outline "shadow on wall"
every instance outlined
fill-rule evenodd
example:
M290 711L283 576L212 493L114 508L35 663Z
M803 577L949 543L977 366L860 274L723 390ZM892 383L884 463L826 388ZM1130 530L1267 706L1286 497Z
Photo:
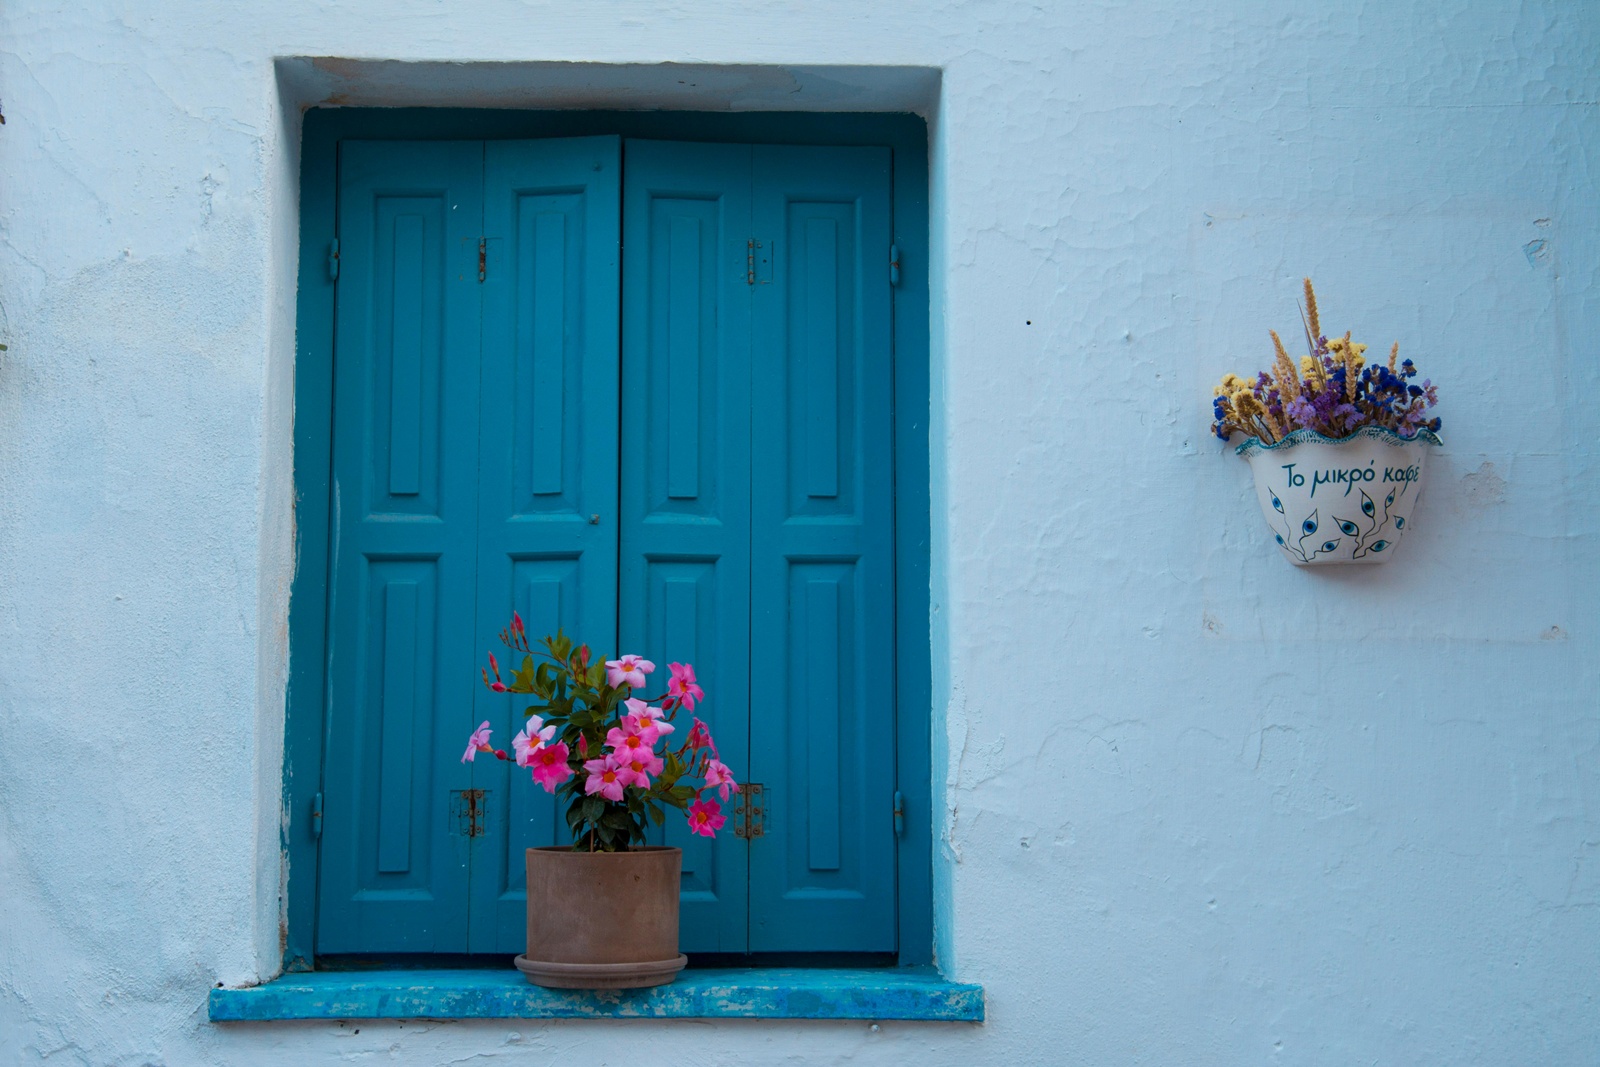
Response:
M937 68L905 66L812 66L576 63L572 62L461 63L352 60L329 57L284 57L275 62L283 100L305 108L326 105L346 106L733 111L910 112L929 118L938 97L941 73Z

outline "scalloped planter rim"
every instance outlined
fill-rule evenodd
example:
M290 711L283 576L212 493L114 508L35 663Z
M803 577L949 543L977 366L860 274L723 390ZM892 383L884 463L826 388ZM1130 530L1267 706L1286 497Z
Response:
M1253 436L1235 449L1251 466L1261 510L1282 553L1295 566L1385 562L1410 528L1411 514L1420 493L1428 447L1443 444L1437 435L1424 429L1408 440L1387 429L1368 426L1344 438L1331 439L1311 430L1297 430L1269 446Z

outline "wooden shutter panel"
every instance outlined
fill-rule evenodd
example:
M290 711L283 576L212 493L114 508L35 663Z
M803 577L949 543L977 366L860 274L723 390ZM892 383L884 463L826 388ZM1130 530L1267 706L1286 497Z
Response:
M621 151L617 137L488 142L485 151L485 256L482 415L479 456L478 654L504 651L496 636L517 609L534 641L560 628L606 655L615 644L617 590L618 338ZM525 848L570 843L564 807L531 780L530 771L501 761L478 761L473 786L486 790L487 823L473 850L471 952L521 952L525 944ZM511 752L511 737L524 726L528 700L488 692L469 674L458 681L477 692L475 721L492 721L497 744Z
M892 373L889 282L890 156L886 148L757 147L753 167L754 235L774 243L771 283L754 285L752 361L755 424L751 508L751 659L754 676L750 778L765 784L766 833L750 847L750 951L891 951L895 948L893 504L891 418Z
M749 294L744 270L749 217L750 149L746 146L627 141L625 146L622 398L621 651L641 653L657 664L650 692L664 691L669 661L692 662L709 699L695 711L708 723L727 762L740 774L746 765L749 686L747 624L749 608ZM736 837L730 804L726 829L713 841L689 835L682 815L670 810L660 842L684 848L679 943L688 952L743 952L746 947L746 846ZM684 737L693 720L682 713L673 741Z
M481 143L345 142L340 157L339 237L344 267L338 281L335 334L335 429L332 453L334 528L327 651L330 681L317 946L318 953L463 951L467 944L468 842L449 820L449 791L467 788L470 772L445 753L464 741L473 724L471 698L460 682L474 670L479 311L475 245L481 223Z

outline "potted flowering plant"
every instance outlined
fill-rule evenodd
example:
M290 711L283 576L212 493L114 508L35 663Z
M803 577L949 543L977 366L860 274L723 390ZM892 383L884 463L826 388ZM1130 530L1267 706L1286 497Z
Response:
M646 845L648 826L663 826L667 806L686 812L690 832L712 838L725 822L720 803L740 788L721 759L707 726L692 712L705 695L690 664L671 663L665 693L647 700L634 697L656 666L634 654L603 662L560 633L531 646L519 614L499 638L523 659L505 681L493 653L482 680L493 691L533 696L524 728L512 739L512 755L491 746L489 721L472 733L463 762L485 753L529 769L534 782L567 801L566 820L575 840L571 846L527 849L527 952L515 962L532 983L561 988L633 988L670 983L687 960L678 950L678 911L681 849ZM694 720L680 743L669 743L681 711Z
M1250 380L1227 374L1214 392L1214 433L1224 441L1244 435L1235 452L1251 463L1260 507L1281 550L1294 565L1383 562L1406 532L1420 489L1427 446L1439 445L1440 418L1429 415L1438 398L1432 381L1412 382L1418 372L1412 360L1399 361L1396 341L1385 364L1368 365L1362 355L1368 346L1353 342L1349 333L1331 340L1322 335L1314 289L1306 278L1302 314L1309 354L1293 361L1276 331L1269 331L1277 355L1271 369Z

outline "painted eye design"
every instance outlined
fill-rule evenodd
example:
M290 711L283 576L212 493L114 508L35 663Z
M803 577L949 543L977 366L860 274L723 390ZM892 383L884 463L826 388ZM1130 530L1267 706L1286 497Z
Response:
M1357 536L1359 533L1359 529L1355 523L1335 517L1335 520L1344 534L1351 536Z
M1389 541L1380 539L1371 545L1371 551L1376 552L1381 552L1391 545Z
M1277 495L1269 490L1269 494L1271 497L1271 503L1275 510L1282 514L1285 512L1283 506Z
M1304 535L1310 535L1316 532L1318 525L1315 513L1314 515L1303 522L1302 527Z
M1369 495L1363 490L1361 493L1362 497L1361 510L1367 516L1372 518L1375 514L1375 506Z
M1281 534L1275 534L1275 539L1277 543L1280 547L1286 547L1285 540Z
M1325 542L1321 547L1321 552L1331 552L1335 550L1339 543L1339 538Z
M1387 495L1385 503L1386 508L1391 505L1392 505L1395 499L1395 491L1391 490Z
M1395 526L1397 530L1404 530L1406 523L1405 517L1395 517Z

